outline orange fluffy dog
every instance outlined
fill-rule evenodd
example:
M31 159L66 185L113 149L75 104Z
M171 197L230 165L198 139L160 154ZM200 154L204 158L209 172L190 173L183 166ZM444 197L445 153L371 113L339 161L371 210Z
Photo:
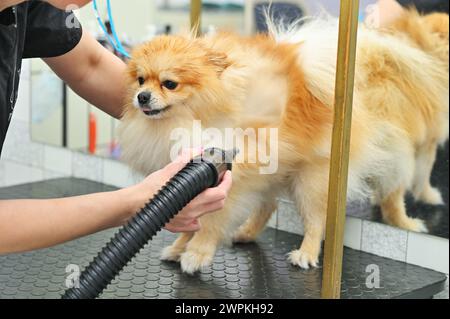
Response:
M233 240L243 242L254 240L264 227L276 207L276 197L286 190L295 202L304 221L305 235L300 249L292 251L288 258L292 264L305 268L317 265L325 227L337 49L338 21L328 18L313 20L284 29L271 25L271 35L247 38L225 33L196 39L182 36L160 37L136 49L129 65L129 100L120 130L123 159L138 171L147 174L162 167L170 161L172 131L181 128L192 130L192 121L200 120L202 125L223 131L227 128L277 128L278 169L273 175L261 174L261 162L244 151L244 162L236 164L233 172L234 186L224 209L201 218L202 229L196 233L185 233L163 251L162 258L181 262L183 271L192 273L211 263L218 245ZM381 31L360 28L359 35L348 196L351 201L370 196L381 206L384 220L390 224L412 231L427 231L422 221L408 217L404 205L405 192L411 191L417 199L434 205L442 202L440 192L431 186L429 179L438 145L447 141L449 128L448 85L448 15L446 28L442 29L442 16L422 17L410 12L389 30ZM257 144L267 146L261 133L252 137Z

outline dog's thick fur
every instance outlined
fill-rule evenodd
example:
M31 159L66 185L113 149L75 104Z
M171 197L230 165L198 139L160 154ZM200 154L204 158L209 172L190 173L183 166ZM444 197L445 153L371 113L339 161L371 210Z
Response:
M145 174L161 168L170 161L170 132L178 127L191 128L193 119L201 120L204 127L227 128L279 128L279 169L274 175L262 175L259 171L261 163L239 163L234 166L233 176L234 184L224 209L201 218L202 229L198 232L181 234L174 244L163 251L162 259L180 261L184 272L192 273L211 263L218 245L232 240L243 242L254 240L264 227L275 208L278 191L287 190L296 204L304 222L305 234L301 248L292 252L288 260L304 269L317 264L325 227L337 49L338 25L336 19L316 19L284 29L271 25L271 36L260 35L250 38L225 33L197 39L179 36L159 37L135 50L129 66L130 97L120 130L120 141L123 148L123 159L137 170ZM436 15L422 17L412 11L407 13L387 30L371 30L361 27L359 31L348 196L351 201L370 196L381 206L383 218L387 223L412 231L427 231L423 221L408 217L404 205L405 192L411 191L417 200L432 204L442 203L440 192L429 184L437 147L448 139L449 128L448 83L448 16ZM130 102L143 90L151 91L155 108L170 106L169 110L151 118ZM168 91L161 84L165 79L180 82L176 90ZM146 82L139 86L138 77L144 78Z

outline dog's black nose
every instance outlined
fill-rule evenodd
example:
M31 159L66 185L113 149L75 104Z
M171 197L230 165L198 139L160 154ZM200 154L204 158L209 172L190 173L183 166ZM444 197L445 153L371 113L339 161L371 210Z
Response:
M147 106L150 101L151 97L151 93L147 92L141 92L138 96L138 101L141 106Z

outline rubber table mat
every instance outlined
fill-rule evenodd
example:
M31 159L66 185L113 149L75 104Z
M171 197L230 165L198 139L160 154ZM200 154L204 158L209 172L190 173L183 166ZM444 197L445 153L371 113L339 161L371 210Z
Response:
M305 271L291 265L286 260L286 254L292 250L297 248L301 240L300 236L268 228L254 244L239 245L221 248L215 257L213 265L192 276L181 273L179 264L159 261L160 250L173 241L176 235L163 231L141 251L104 292L100 298L223 298L228 299L251 298L320 298L322 268L318 268ZM66 271L67 265L76 265L83 269L109 240L117 230L108 230L87 237L48 249L26 253L0 256L0 298L59 298L65 289L66 278L70 274ZM429 298L443 290L446 279L446 275L433 271L346 248L344 254L344 261L342 285L342 298ZM29 197L22 193L35 189L43 198L47 189L54 197L61 194L65 196L81 194L85 192L104 191L114 188L84 180L64 179L13 187L0 191L1 196L11 195ZM380 288L370 288L365 284L374 269L380 273Z

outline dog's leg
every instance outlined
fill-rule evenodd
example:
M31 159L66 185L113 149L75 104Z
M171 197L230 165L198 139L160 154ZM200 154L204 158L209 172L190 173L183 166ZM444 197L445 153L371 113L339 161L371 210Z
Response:
M218 246L221 242L223 236L221 232L211 229L211 223L201 220L202 229L196 233L186 246L185 252L181 254L180 261L183 272L190 274L192 274L211 264L212 262Z
M250 217L238 230L233 239L233 242L238 243L246 243L254 241L257 237L264 229L267 223L276 209L276 199L272 198L271 200L266 201L262 204L260 208L255 210Z
M405 191L403 187L401 187L384 198L381 203L381 209L384 221L389 224L400 228L412 231L419 232L426 232L427 229L423 221L419 219L414 219L407 216L404 199Z
M437 147L437 143L433 142L421 147L417 150L415 171L415 175L413 183L413 190L412 190L414 197L417 201L421 201L427 204L436 205L444 204L443 203L442 195L438 189L431 186L430 179L433 167L436 159Z
M293 265L297 265L304 269L309 269L311 265L313 268L318 266L320 251L321 253L321 244L323 239L326 220L326 205L323 203L315 202L317 203L310 202L302 205L303 210L302 214L304 223L305 232L303 241L301 245L300 249L292 251L289 255L288 259ZM326 203L326 196L322 199Z
M218 246L223 243L230 244L233 235L236 231L248 218L253 209L261 202L261 198L259 190L255 194L255 191L248 192L248 186L239 182L239 178L235 178L233 187L230 192L224 208L211 214L206 214L200 218L201 229L197 231L187 245L185 251L181 256L180 260L182 270L187 273L192 274L204 267L209 266L212 262ZM235 168L235 175L237 170Z
M231 226L231 213L237 214L237 208L231 204L233 201L230 197L233 198L233 190L232 190L226 205L222 210L204 216L200 218L201 229L197 232L194 235L187 245L184 253L181 254L180 261L182 270L186 273L192 274L211 264L212 262L218 246L225 240L227 235L230 234Z
M294 196L298 209L303 219L305 232L303 241L300 248L291 252L288 258L291 263L307 270L310 266L317 267L321 250L321 244L323 239L326 220L327 198L328 186L327 167L321 168L307 168L303 170L301 175L295 179L293 184Z
M160 259L162 260L171 261L177 261L177 263L180 259L181 254L185 251L187 245L194 235L194 233L190 232L188 233L184 233L180 234L176 241L171 245L167 247L165 247L162 251Z

